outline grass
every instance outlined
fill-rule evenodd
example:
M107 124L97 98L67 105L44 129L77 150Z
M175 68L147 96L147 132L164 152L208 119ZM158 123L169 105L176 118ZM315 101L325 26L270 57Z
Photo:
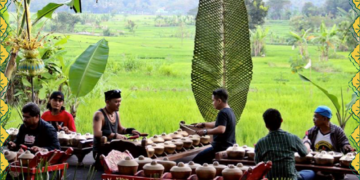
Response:
M191 88L191 62L193 53L194 43L192 38L186 38L181 44L181 39L171 37L176 31L178 27L154 27L153 23L155 16L130 16L126 18L134 21L139 25L134 34L129 33L124 27L125 23L123 16L117 16L110 22L101 23L103 26L107 26L114 31L120 30L126 32L126 36L104 37L109 41L110 51L109 63L102 79L91 93L84 98L78 109L76 121L76 127L80 133L92 132L92 117L95 111L105 106L103 91L118 88L123 91L123 99L120 110L122 125L126 127L134 127L140 131L153 135L165 132L170 133L179 128L178 123L183 120L187 123L202 122L202 117L197 107ZM298 50L292 50L292 46L267 45L266 57L253 57L253 77L247 99L247 103L236 129L236 139L239 144L253 145L268 132L262 119L262 113L269 108L277 108L282 114L284 121L281 128L303 138L306 130L310 129L313 125L312 119L315 108L319 105L328 105L335 114L335 108L322 92L309 84L300 80L297 74L292 74L288 61L291 56L295 56ZM322 66L329 67L325 72L312 71L311 80L316 81L320 85L339 97L341 87L345 92L345 100L349 103L352 92L348 87L348 83L357 71L348 58L342 59L331 59ZM96 43L102 36L71 35L70 41L65 45L68 52L65 59L70 60L77 56L91 44ZM283 38L289 31L288 21L272 21L267 24L271 31L276 32ZM17 126L21 121L14 109L7 128ZM309 46L309 52L314 63L318 63L319 55L317 47ZM357 125L356 120L350 120L345 129L347 137L351 134ZM125 70L126 65L131 57L138 66L130 71ZM76 31L89 30L93 28L89 26L76 25ZM187 31L194 33L195 26L188 26ZM301 73L310 78L309 69ZM346 58L349 52L337 52ZM335 115L331 122L338 124ZM331 67L337 68L335 72L331 71ZM95 32L102 33L101 29Z

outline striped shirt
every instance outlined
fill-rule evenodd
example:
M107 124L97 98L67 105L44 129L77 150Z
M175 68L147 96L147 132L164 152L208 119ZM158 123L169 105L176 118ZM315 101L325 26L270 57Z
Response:
M299 179L298 178L298 174L295 168L295 161L294 152L298 152L301 157L307 156L307 148L303 144L301 140L296 136L280 129L275 131L270 131L268 135L264 137L259 140L255 147L255 162L258 163L262 161L266 162L271 160L273 164L271 170L268 172L267 177L268 179L283 178L287 178L295 180Z

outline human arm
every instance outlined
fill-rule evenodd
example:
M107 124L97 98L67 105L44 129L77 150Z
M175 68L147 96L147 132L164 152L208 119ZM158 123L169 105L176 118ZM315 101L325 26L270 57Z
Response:
M67 122L68 126L67 127L69 131L74 132L76 132L76 128L75 123L73 116L69 113L67 113L68 119L68 124Z
M138 135L141 133L139 132L133 128L126 128L121 125L120 120L120 115L117 111L119 119L118 128L118 132L120 132L122 134L131 134Z
M15 142L10 143L11 141L9 142L8 147L11 150L16 150L20 149L20 145L23 144L24 144L25 132L24 134L25 128L24 130L24 125L21 125L19 129L18 133L14 141Z
M312 148L311 149L312 144L311 139L310 141L309 136L311 137L313 136L312 132L313 132L311 128L310 130L306 131L305 135L302 140L302 142L305 146L306 147L308 152L311 152Z
M206 122L202 123L199 123L195 125L195 127L200 128L214 128L215 126L215 122L209 122L205 123Z
M255 148L254 153L255 151L255 155L254 160L256 164L257 164L262 161L260 149L261 144L260 141L256 144Z
M226 114L224 112L220 111L217 117L217 118L216 122L211 122L214 124L214 128L203 130L198 130L196 133L200 135L204 135L208 134L212 135L221 134L225 133L227 124L228 122L228 118Z
M338 134L339 141L338 139L339 143L337 144L340 144L340 148L338 148L342 150L341 151L345 153L349 152L354 150L353 149L350 144L347 137L346 136L343 130L339 128L338 130L340 131L336 134Z
M308 143L307 143L303 144L303 143L300 138L294 135L293 137L295 145L295 148L298 153L301 157L305 157L310 151L310 146L306 146L309 145ZM306 144L307 144L308 145L304 145Z
M222 126L217 126L217 127L212 129L208 129L200 130L196 131L197 134L201 136L206 135L210 135L223 134L226 130L226 126L224 126L220 125Z

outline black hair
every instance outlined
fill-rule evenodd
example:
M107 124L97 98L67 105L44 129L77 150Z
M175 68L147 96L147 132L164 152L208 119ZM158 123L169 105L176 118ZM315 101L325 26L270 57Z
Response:
M214 89L213 94L216 99L220 99L223 101L221 102L227 103L228 98L228 94L227 90L223 88L220 88L215 90Z
M275 109L269 108L271 109L266 110L263 115L263 118L267 127L271 130L278 130L280 128L282 119L280 112L276 109Z
M40 108L34 103L30 102L23 106L22 111L24 113L29 113L30 115L30 116L34 117L39 116L40 118Z

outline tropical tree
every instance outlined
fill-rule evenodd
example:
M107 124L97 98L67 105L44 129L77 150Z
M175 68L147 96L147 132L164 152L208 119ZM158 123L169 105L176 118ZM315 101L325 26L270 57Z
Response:
M306 2L302 8L302 13L308 17L310 16L314 16L319 15L319 11L318 7L317 7L311 2Z
M337 17L339 14L338 8L344 9L345 11L349 11L351 8L351 6L348 0L326 0L326 2L324 4L324 8L325 12L326 12L330 15Z
M354 22L358 15L357 11L351 9L348 11L343 10L345 9L339 8L338 7L338 11L341 17L342 21L342 22L339 23L338 32L338 36L341 42L339 45L339 50L343 51L347 51L352 48L353 48L357 45L357 41L360 41L360 38L356 36L355 35L356 41L354 38L351 31L353 30L352 26Z
M81 0L72 0L66 3L50 3L37 12L37 16L31 23L29 7L30 7L31 0L24 0L23 2L19 0L14 0L17 16L16 14L17 23L17 27L15 32L9 31L6 32L8 36L8 42L12 42L7 46L10 46L11 51L10 53L10 57L5 70L5 75L10 81L13 74L17 67L16 62L17 57L20 49L23 47L24 43L36 42L41 45L43 39L36 39L38 37L37 35L35 39L30 36L33 33L40 34L40 32L36 33L37 32L32 32L32 26L36 26L44 17L48 18L52 18L52 14L56 9L65 5L69 6L71 8L76 12L81 12Z
M270 15L272 19L278 20L282 19L282 12L284 11L285 7L291 3L289 0L271 0L267 1L266 5L269 6L271 14Z
M268 33L269 29L267 28L264 29L260 26L259 26L254 30L250 30L251 40L251 45L252 55L256 57L257 56L261 56L265 55L265 47L266 41L265 39Z
M329 31L325 25L325 23L323 22L320 27L318 35L315 37L313 39L314 42L318 43L319 50L321 51L321 60L329 61L328 60L329 54L329 50L330 48L334 49L335 52L336 50L336 44L340 42L340 41L337 35L337 28L336 23Z
M245 2L247 9L249 20L249 27L250 29L254 29L257 27L255 26L260 26L264 24L265 22L265 17L267 16L269 8L268 6L265 6L265 2L262 1L264 0L245 0Z
M299 51L300 55L305 57L306 59L309 55L308 54L308 41L313 39L315 37L313 36L309 36L309 31L312 29L307 29L306 31L302 30L301 33L295 33L297 32L290 31L290 36L292 40L292 45L296 47L299 47Z

